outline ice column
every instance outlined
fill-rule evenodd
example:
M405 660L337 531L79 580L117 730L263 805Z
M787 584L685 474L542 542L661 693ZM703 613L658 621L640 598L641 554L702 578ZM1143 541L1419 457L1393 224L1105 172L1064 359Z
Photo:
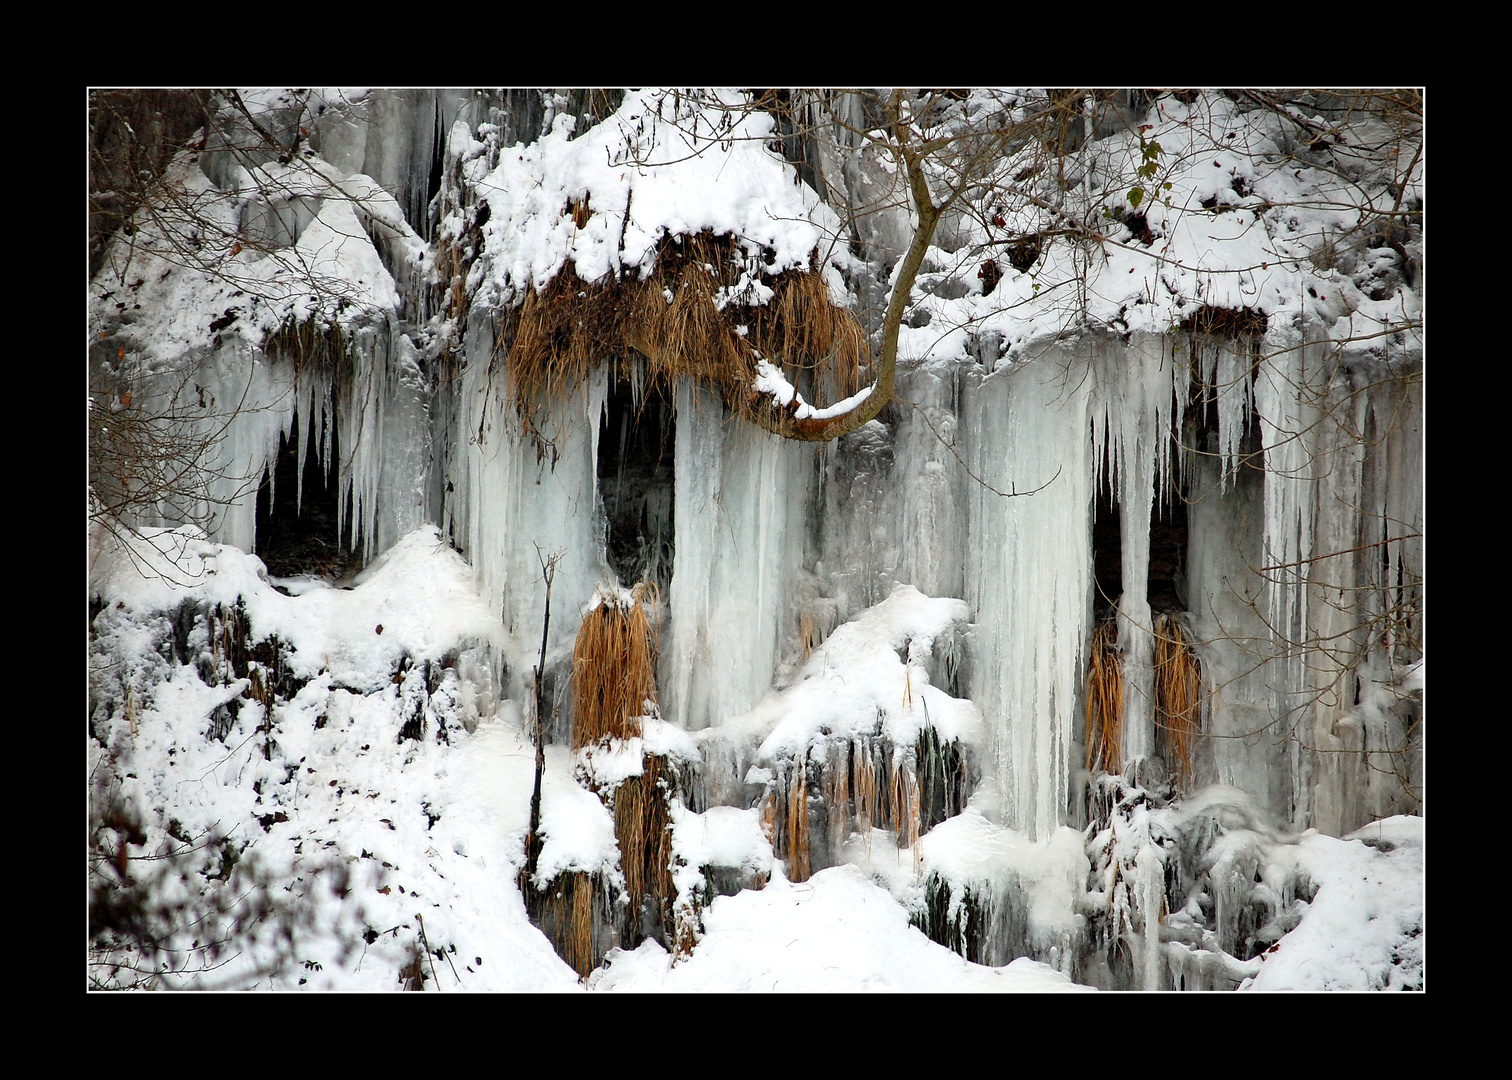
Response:
M1043 840L1063 819L1067 805L1084 637L1090 608L1091 510L1086 353L1055 346L1039 358L972 381L964 391L963 425L973 471L981 482L968 483L967 598L978 619L971 691L990 728L998 785L1001 823Z
M801 566L803 505L812 466L811 447L767 434L747 423L726 417L721 399L684 381L676 391L675 524L675 566L670 588L670 633L663 643L661 700L666 716L685 729L696 730L750 709L769 688L783 637L793 631L795 587Z
M516 410L503 365L470 362L464 370L456 410L458 424L468 440L451 468L452 498L465 504L449 511L449 525L462 534L483 596L502 616L507 631L514 637L512 668L521 680L536 661L545 594L540 558L560 550L563 554L553 582L550 654L567 650L577 631L579 608L590 600L599 581L614 579L604 559L602 520L597 511L596 457L599 423L607 392L607 369L600 368L562 400L537 409L532 417L536 434L526 433ZM511 695L523 693L523 683L511 687Z
M1308 564L1314 553L1317 466L1318 403L1325 389L1322 344L1304 344L1301 331L1291 328L1267 335L1265 355L1256 370L1255 407L1265 454L1264 527L1261 576L1265 581L1267 619L1273 644L1280 652L1277 688L1269 711L1279 733L1287 734L1292 792L1286 816L1294 820L1305 819L1310 783L1298 733L1300 699L1296 693L1310 682L1304 650L1308 623ZM1311 743L1311 727L1301 733Z
M391 315L383 322L356 330L349 343L349 354L334 359L348 370L335 380L337 428L340 448L338 517L343 527L348 499L361 537L365 563L426 520L424 490L429 458L428 392L411 341L398 330Z

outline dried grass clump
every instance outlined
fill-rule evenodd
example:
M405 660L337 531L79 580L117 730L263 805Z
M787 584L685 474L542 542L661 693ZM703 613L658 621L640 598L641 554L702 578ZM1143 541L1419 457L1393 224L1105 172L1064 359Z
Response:
M809 612L805 611L799 616L799 640L801 652L801 659L804 663L810 658L813 650L822 640L817 630L813 617Z
M531 922L541 930L560 957L582 977L586 977L597 965L600 958L595 936L595 905L599 905L599 913L607 920L608 891L603 875L581 871L563 872L539 889L527 869L521 868L518 882Z
M1259 308L1234 309L1205 305L1182 321L1180 329L1192 333L1228 337L1236 340L1263 336L1266 332L1268 324L1267 314Z
M763 811L764 825L773 841L775 855L788 863L788 879L793 882L806 881L811 874L808 813L807 772L806 757L791 762L791 768L781 772L775 789L770 791Z
M1165 746L1167 759L1177 770L1178 779L1189 780L1192 773L1192 747L1200 731L1201 666L1177 619L1166 613L1157 619L1154 666L1156 722Z
M654 584L642 583L628 596L601 591L581 624L574 651L572 747L577 749L609 739L627 739L641 735L639 719L646 712L646 702L656 702L655 673L657 651L656 620L646 606L660 604Z
M671 876L672 852L671 817L668 802L668 784L663 777L664 757L644 755L642 775L626 778L611 794L616 835L631 913L638 913L646 897L650 896L662 909L664 924L670 924L671 906L677 892Z
M1120 767L1120 745L1123 714L1124 682L1121 654L1118 650L1116 620L1108 619L1099 623L1093 635L1085 685L1085 738L1087 750L1087 768L1116 774Z
M572 872L561 875L556 881L546 902L547 913L546 922L551 928L551 942L560 957L582 977L586 977L597 965L593 937L593 912L595 885L593 877L585 872Z
M309 366L341 373L342 365L338 362L350 356L352 344L335 321L326 324L314 319L300 320L290 315L279 328L265 335L261 348L268 356L285 359L292 363L297 370Z
M733 413L750 418L767 400L753 390L757 354L780 364L808 399L821 402L846 398L860 389L860 369L869 356L866 334L852 313L834 305L814 255L809 269L767 275L758 260L750 260L732 236L703 234L667 237L660 242L653 271L644 280L608 276L589 284L567 266L540 291L529 290L519 308L510 314L500 341L509 347L506 361L517 408L528 422L537 409L562 398L598 364L634 351L647 360L647 376L665 393L680 378L690 378L719 390ZM772 293L765 304L755 302L767 289Z
M890 789L890 798L899 848L909 847L913 853L916 873L922 869L922 854L918 848L920 817L919 813L918 782L916 767L910 767L904 754L895 752Z
M915 749L919 785L918 798L919 830L924 833L935 825L964 811L969 793L968 765L964 749L959 741L942 742L937 729L932 726L922 727Z
M869 845L871 828L883 820L885 816L882 794L885 789L878 782L879 775L883 775L882 748L869 738L862 737L851 740L852 787L854 794L854 806L857 828Z
M790 861L790 881L799 882L807 880L811 873L810 864L806 758L796 762L790 779L787 812L787 848Z

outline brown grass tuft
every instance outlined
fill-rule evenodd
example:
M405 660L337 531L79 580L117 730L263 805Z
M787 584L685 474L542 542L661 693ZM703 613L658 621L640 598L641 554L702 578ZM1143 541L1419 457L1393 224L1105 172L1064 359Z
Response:
M815 646L821 642L813 617L808 611L800 613L799 622L799 639L801 651L801 658L804 663L809 659Z
M1155 689L1156 723L1164 744L1167 758L1177 779L1184 781L1191 779L1192 769L1191 757L1193 744L1200 730L1201 671L1200 664L1177 619L1167 613L1156 620L1155 671Z
M1085 739L1087 751L1087 768L1116 774L1120 770L1124 685L1121 654L1118 650L1116 620L1108 619L1099 623L1092 638L1085 687Z
M759 260L751 260L732 237L703 234L665 238L659 246L654 270L643 280L607 276L589 284L567 266L541 291L531 290L506 321L507 364L518 410L528 422L535 410L565 396L598 364L634 351L647 360L647 376L665 393L678 378L691 378L720 391L732 412L749 417L767 404L753 389L757 354L782 365L788 377L809 400L824 405L854 394L861 386L861 368L870 358L865 332L850 311L834 305L814 256L809 269L766 275ZM766 304L755 304L757 285L773 291Z
M627 739L641 735L639 719L646 711L646 702L656 702L655 674L657 647L655 613L648 613L647 601L654 607L659 604L654 585L642 583L628 602L602 592L580 626L574 651L572 747L576 749L608 739Z
M920 821L917 770L906 754L895 750L890 793L898 848L908 847L912 849L916 873L921 869L921 853L918 848L918 843Z
M851 794L850 790L851 742L835 740L830 743L827 749L827 759L824 774L824 801L828 811L828 836L832 852L838 852L850 826Z
M793 761L790 771L783 774L786 790L774 794L777 842L777 856L788 861L788 879L793 882L806 881L810 875L810 862L806 757Z
M612 793L615 830L631 913L638 913L648 894L661 906L664 923L670 925L671 905L677 893L671 877L672 849L671 819L663 773L664 757L644 755L642 775L626 778Z
M586 977L597 964L593 941L593 911L595 884L592 876L583 872L569 872L559 877L547 903L549 914L548 923L554 928L553 945L562 959L582 977Z

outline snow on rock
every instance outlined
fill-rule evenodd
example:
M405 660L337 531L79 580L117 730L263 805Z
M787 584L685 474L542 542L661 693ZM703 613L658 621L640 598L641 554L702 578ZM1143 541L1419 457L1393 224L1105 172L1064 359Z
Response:
M1298 869L1318 888L1299 924L1262 957L1259 973L1239 987L1250 990L1395 990L1424 988L1425 936L1424 859L1425 822L1421 817L1396 816L1373 823L1340 840L1312 833L1300 839L1295 856Z
M615 114L589 130L577 133L573 117L559 116L549 131L533 144L501 148L492 170L484 157L468 163L470 181L491 207L484 229L485 251L473 270L474 303L507 304L519 299L526 288L542 288L571 261L582 280L591 283L610 273L648 274L661 238L700 233L733 234L751 257L770 251L769 273L807 265L811 251L840 235L840 219L807 186L794 184L790 166L766 147L775 122L767 113L739 108L739 95L730 91L631 90ZM592 211L582 226L566 211L576 202Z
M1076 906L1086 889L1088 865L1080 834L1064 826L1040 842L1030 841L1024 834L992 824L980 811L969 807L965 812L940 824L919 839L924 872L936 874L951 885L958 898L968 887L984 895L1003 894L1010 887L1022 897L1028 929L1025 945L1044 955L1054 946L1067 957L1076 936L1085 928Z
M913 745L925 724L934 726L943 740L976 741L981 733L979 712L970 701L953 697L930 683L936 647L945 655L954 647L953 635L963 629L969 613L965 603L956 599L926 597L913 586L899 584L889 598L836 629L799 668L794 682L783 690L770 692L750 713L729 719L722 730L732 738L759 741L758 758L768 761L803 754L812 742L830 737L845 739L862 734L884 734L898 746Z
M633 952L615 952L589 982L597 990L699 992L1038 992L1084 990L1048 966L1020 958L1002 969L973 965L933 942L907 923L907 912L890 896L851 865L821 871L802 884L791 884L779 875L764 889L716 899L705 914L705 933L693 955L674 963L663 948L650 941Z

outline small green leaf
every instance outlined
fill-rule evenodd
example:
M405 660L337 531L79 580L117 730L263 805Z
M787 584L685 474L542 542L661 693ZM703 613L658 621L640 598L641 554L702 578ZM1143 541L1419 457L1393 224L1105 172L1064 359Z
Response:
M1137 186L1130 189L1127 196L1129 202L1132 207L1137 209L1145 197L1145 190L1141 187Z
M1158 142L1153 141L1148 143L1143 152L1145 157L1152 159L1163 152Z

